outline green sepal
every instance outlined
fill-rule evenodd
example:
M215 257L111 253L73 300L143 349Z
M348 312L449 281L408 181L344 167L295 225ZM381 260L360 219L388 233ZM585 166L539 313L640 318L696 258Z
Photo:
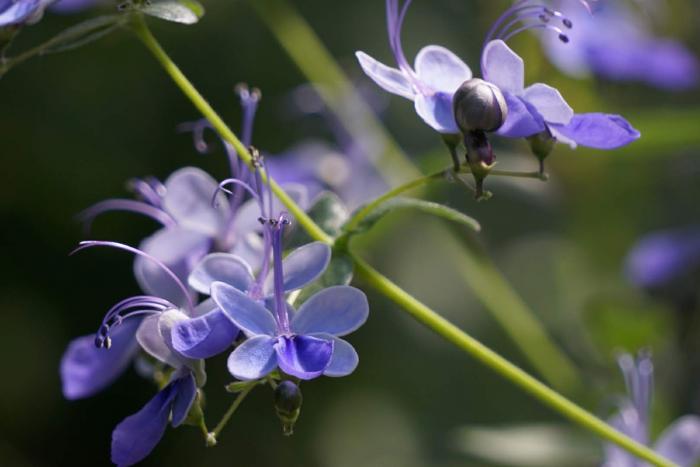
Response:
M202 4L195 0L162 0L160 1L155 1L144 4L137 8L144 14L168 21L183 24L189 25L197 23L206 12Z

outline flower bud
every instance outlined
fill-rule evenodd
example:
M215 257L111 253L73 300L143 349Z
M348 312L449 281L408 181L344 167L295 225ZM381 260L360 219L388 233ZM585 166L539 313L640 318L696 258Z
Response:
M453 109L456 122L463 133L479 130L488 132L495 131L501 127L506 120L508 109L504 96L497 86L478 78L474 78L464 82L456 92L453 99Z
M278 417L282 423L284 434L288 436L293 434L293 428L299 416L303 399L299 386L292 381L286 380L279 383L274 392L274 397L275 409Z

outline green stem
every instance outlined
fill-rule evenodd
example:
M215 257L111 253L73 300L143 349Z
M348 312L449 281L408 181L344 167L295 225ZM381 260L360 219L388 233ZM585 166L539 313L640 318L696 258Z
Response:
M474 357L509 381L515 384L558 412L587 429L616 444L643 459L659 467L676 467L646 447L612 428L604 422L546 386L465 333L390 281L358 257L353 257L357 269L367 282L379 292L393 300L415 318L447 340ZM235 135L198 92L167 55L150 32L142 18L136 17L134 27L136 32L174 81L227 142L233 145L246 162L252 161L250 155ZM277 185L273 180L269 180L282 202L296 216L300 215L306 220L300 223L310 236L317 240L332 243L332 239L326 234ZM245 397L256 384L242 391L212 433L214 437L221 431Z
M394 188L377 198L368 203L358 210L346 227L346 231L352 231L371 213L379 206L385 202L413 189L426 185L434 181L447 178L455 173L452 167L449 167L425 176L420 177L400 185ZM541 179L544 177L538 172L523 172L492 170L489 175L517 178L526 178ZM470 167L463 165L460 169L459 173L471 173Z
M250 0L250 4L302 72L315 87L327 106L338 118L353 137L358 140L370 139L378 141L384 149L383 155L373 161L378 171L391 186L418 178L421 174L404 153L370 108L366 104L310 26L289 1L281 0ZM581 385L576 367L562 350L553 342L533 311L520 299L517 293L491 264L489 272L497 271L500 288L492 287L488 284L475 287L476 283L484 282L470 276L464 276L467 282L485 307L523 353L537 371L551 384L562 391L570 392ZM456 264L489 265L460 246L454 259ZM496 310L492 305L498 301L492 299L506 289L507 296L516 299L507 301L512 307ZM445 241L458 242L456 235L443 229ZM352 97L354 113L348 113L347 102ZM518 323L523 323L530 332L519 332ZM541 178L533 175L527 178ZM504 174L508 172L493 171Z
M216 440L231 418L246 397L259 382L257 380L253 382L239 393L229 408L222 417L220 421L209 435L213 440Z
M559 413L600 436L620 446L639 457L657 466L673 467L674 464L660 456L652 450L619 432L600 419L548 387L464 332L437 313L410 295L356 255L352 255L360 275L369 284L407 311L418 321L495 371L499 374Z
M250 152L236 136L170 58L149 30L141 14L134 14L132 24L133 30L160 63L176 84L219 134L225 140L234 147L239 157L251 168L253 159ZM289 196L274 180L269 180L273 192L286 207L299 224L313 237L321 241L332 244L334 239L324 232ZM260 171L263 181L267 182L267 175L263 169L255 169Z

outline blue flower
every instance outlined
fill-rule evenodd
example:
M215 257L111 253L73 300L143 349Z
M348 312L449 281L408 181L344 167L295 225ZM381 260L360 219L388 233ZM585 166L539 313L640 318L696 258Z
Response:
M640 81L659 88L671 90L682 90L695 86L700 78L700 68L697 58L684 45L671 39L656 37L643 16L629 7L627 3L613 0L599 0L591 4L590 11L572 1L555 2L576 25L570 32L571 43L563 44L551 35L542 35L541 39L551 61L562 71L572 76L581 77L593 74L613 80L628 81Z
M528 87L524 86L524 61L500 39L495 39L488 42L482 54L482 70L484 79L496 85L503 93L508 105L508 113L505 124L496 132L503 136L516 138L533 136L547 131L558 140L574 147L578 144L599 149L613 149L626 145L639 138L640 134L622 116L598 113L576 114L556 89L542 83L536 83Z
M26 24L33 24L40 20L46 7L54 0L0 0L0 28L7 26L12 26Z
M620 410L610 421L611 425L626 435L643 444L651 446L657 453L681 467L693 467L700 459L700 417L693 415L682 416L666 429L652 446L649 437L649 414L653 389L653 364L649 354L640 352L636 360L629 354L620 355L618 362L624 376L629 398L624 401ZM623 449L613 444L607 444L605 448L605 458L604 467L641 467L645 464Z
M682 276L700 268L700 227L688 228L656 232L643 237L633 248L626 259L626 269L628 277L637 286L650 289L662 287L675 281Z
M411 0L407 0L403 5L399 7L399 0L387 0L386 4L389 41L398 68L393 68L383 64L361 51L356 52L357 59L365 73L381 87L389 92L406 98L414 102L416 113L431 127L442 134L458 134L459 130L455 121L452 108L452 100L455 92L462 83L472 78L472 71L463 61L452 52L442 46L430 45L420 50L415 60L414 67L410 66L403 52L401 41L401 31L404 19Z

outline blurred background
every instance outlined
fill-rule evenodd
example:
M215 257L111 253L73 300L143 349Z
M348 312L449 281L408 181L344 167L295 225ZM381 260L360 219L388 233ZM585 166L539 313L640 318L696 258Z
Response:
M655 435L680 414L700 412L697 318L697 277L673 281L678 287L649 294L625 276L625 257L641 237L654 231L700 225L700 87L673 92L638 82L569 78L547 61L537 36L524 34L510 43L526 60L527 82L544 81L558 87L577 112L600 111L622 114L643 133L642 139L622 150L605 152L559 146L547 162L550 182L487 180L493 199L478 204L464 186L438 182L423 196L449 205L478 219L484 228L478 236L424 215L404 211L390 215L356 245L374 266L474 336L530 372L536 373L464 281L463 248L483 249L584 375L579 385L567 394L601 417L608 417L626 389L615 362L616 352L651 348L657 368L652 430ZM151 398L155 388L130 371L107 390L90 399L70 402L62 398L57 364L70 339L95 331L105 311L115 302L138 292L129 255L115 251L92 251L68 258L68 254L85 235L74 215L101 199L129 196L124 185L132 177L153 175L163 179L180 166L198 165L220 179L226 177L226 162L220 150L202 156L193 149L191 135L176 132L177 125L200 117L133 35L123 30L73 52L35 58L0 79L0 209L3 268L0 273L0 352L3 362L3 382L0 386L0 466L108 466L112 427ZM171 429L143 465L389 467L511 465L595 466L602 459L602 445L417 323L383 297L370 293L372 314L367 325L349 338L362 358L357 372L344 379L323 378L304 385L304 407L293 437L283 437L267 387L253 392L224 432L217 447L206 449L196 428ZM291 93L307 81L248 2L239 0L205 0L207 14L197 26L184 27L151 19L153 31L183 70L235 130L241 124L234 84L244 81L263 90L263 98L256 122L254 145L271 154L283 153L302 141L317 140L338 146L328 118L300 115ZM450 160L437 135L417 118L407 100L380 94L357 66L353 53L360 49L387 63L393 63L386 37L384 2L377 0L345 2L298 0L292 1L345 71L367 95L401 148L425 171L449 166ZM402 33L408 61L425 44L448 46L476 70L484 34L509 2L482 0L415 0ZM700 10L695 0L669 0L646 12L656 34L682 41L694 54L700 54ZM124 213L100 217L89 236L136 244L157 227L151 222ZM223 356L208 363L208 422L213 425L232 398L222 388L230 381ZM96 12L92 10L72 15L47 14L42 22L23 31L12 50L21 50ZM536 170L537 163L525 143L494 139L501 169Z

